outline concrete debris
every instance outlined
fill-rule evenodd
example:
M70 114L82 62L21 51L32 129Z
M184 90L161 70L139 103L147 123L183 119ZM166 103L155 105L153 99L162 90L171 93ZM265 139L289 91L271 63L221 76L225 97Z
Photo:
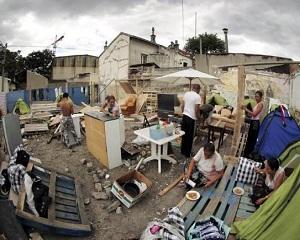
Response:
M33 240L43 240L42 236L39 234L41 233L35 232L31 233L30 234L30 238Z
M106 174L107 173L103 170L99 170L98 172L97 170L97 173L100 179L104 179Z
M112 193L111 190L112 188L111 187L107 187L106 189L105 187L105 192L109 199L113 198L112 197Z
M120 205L116 210L116 214L122 214L123 212L122 211L122 207Z
M102 184L98 182L96 183L95 184L95 188L97 192L101 192L103 190L102 185Z
M105 178L107 181L110 177L110 175L108 174L107 175L106 173Z
M100 179L96 173L93 174L93 179L94 183L99 183L100 181Z
M103 183L103 188L107 188L112 186L112 185L111 181L107 180Z
M93 163L92 162L88 162L87 164L87 168L88 172L91 172L93 168Z
M108 200L108 197L105 192L92 192L91 196L92 195L96 200Z
M80 163L83 165L87 164L87 160L84 158L80 160Z
M158 211L155 213L160 216L162 214Z
M85 198L84 201L84 205L89 205L90 203L90 198Z
M68 173L69 173L69 168L65 168L65 172Z
M142 152L141 150L141 156L144 157L148 154L147 153L144 149Z
M131 165L131 164L130 160L124 160L122 161L123 163L126 167L130 167Z
M121 204L122 203L118 200L115 201L107 207L107 209L109 213L115 211Z

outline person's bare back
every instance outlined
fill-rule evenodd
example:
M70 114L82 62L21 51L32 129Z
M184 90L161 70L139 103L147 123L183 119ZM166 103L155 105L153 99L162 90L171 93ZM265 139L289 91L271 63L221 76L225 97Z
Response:
M73 104L69 101L66 99L62 99L61 102L58 103L58 107L60 107L62 115L66 117L72 116L70 115L74 112L73 108Z

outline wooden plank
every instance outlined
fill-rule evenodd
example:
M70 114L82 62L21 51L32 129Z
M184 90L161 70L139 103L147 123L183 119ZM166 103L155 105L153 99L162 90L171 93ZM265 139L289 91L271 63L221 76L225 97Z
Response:
M172 189L183 179L184 175L183 172L179 177L164 189L161 191L160 191L158 195L161 196L163 196L164 195Z
M78 214L78 210L77 207L72 206L68 206L61 204L56 204L55 207L56 210L67 212L72 213Z
M232 165L228 165L223 176L219 185L216 190L213 194L211 199L212 199L209 203L201 216L199 216L199 220L201 217L201 219L209 216L213 214L221 199L229 179L230 179L233 168L233 166Z
M19 193L18 200L17 209L23 211L26 197L26 193L24 184L23 183L21 189Z
M48 219L39 217L35 217L35 216L29 213L17 210L16 211L16 215L18 216L20 221L28 226L32 226L43 231L54 232L57 234L60 234L72 236L81 236L89 234L91 232L91 228L89 225L85 225L76 223L69 223L61 221L56 220L52 223L50 223Z
M216 184L212 186L204 191L201 192L201 194L200 198L197 202L195 201L189 201L188 199L188 202L195 202L193 205L193 207L186 216L184 226L185 224L185 228L187 231L195 220L202 212L209 202L211 198L211 196L215 190L216 188Z
M237 167L235 167L233 172L229 180L229 184L220 201L221 204L218 209L217 213L214 215L223 220L222 216L223 216L228 207L229 205L230 207L230 203L229 199L232 194L232 190L235 185L235 178L237 171Z
M76 207L77 206L76 201L77 200L70 200L63 198L57 197L57 194L56 196L55 203L61 204L63 205Z
M52 172L50 177L49 190L49 197L53 198L52 199L52 205L51 203L48 209L48 219L51 221L55 220L55 204L56 188L56 172Z
M89 222L85 214L85 211L83 203L83 199L82 192L80 188L79 182L78 182L76 178L75 181L76 190L77 198L77 206L79 210L79 213L81 221L82 224L89 225Z
M59 192L66 193L71 195L75 195L73 196L77 195L75 194L75 190L72 190L67 188L61 187L56 184L56 191Z
M248 204L242 203L239 204L239 209L245 210L251 212L255 212L256 211L256 207Z
M238 196L234 194L231 194L229 200L231 203L230 211L227 211L224 221L226 222L224 223L229 223L231 224L235 218L236 213L238 208L241 196ZM239 187L243 187L243 184L237 182L236 185L237 186Z
M71 200L75 201L76 199L76 197L72 195L71 195L64 193L58 192L57 191L56 196L64 199Z
M237 148L238 142L239 136L240 138L240 133L243 120L242 115L243 117L243 111L241 108L242 105L244 101L245 83L246 74L245 73L245 67L243 66L238 66L238 88L237 105L237 109L236 122L234 127L234 131L232 141L231 155L235 155Z
M78 214L74 214L61 211L57 211L55 212L56 218L65 219L73 221L80 222L80 218Z

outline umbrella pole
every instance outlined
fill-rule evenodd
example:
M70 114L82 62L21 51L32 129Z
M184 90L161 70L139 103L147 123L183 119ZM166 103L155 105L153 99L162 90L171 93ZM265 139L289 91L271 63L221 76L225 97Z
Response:
M188 79L190 80L190 92L192 89L192 79Z

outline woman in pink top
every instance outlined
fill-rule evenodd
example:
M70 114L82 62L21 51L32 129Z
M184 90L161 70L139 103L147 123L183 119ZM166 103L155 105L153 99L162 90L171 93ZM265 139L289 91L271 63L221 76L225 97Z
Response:
M242 106L242 110L243 109L251 116L249 132L247 141L246 146L244 152L244 156L246 157L253 152L257 139L259 131L260 123L260 118L263 111L263 105L262 98L263 100L263 95L262 91L256 91L255 95L255 99L257 103L255 107L254 106L253 111L251 111L244 106Z

